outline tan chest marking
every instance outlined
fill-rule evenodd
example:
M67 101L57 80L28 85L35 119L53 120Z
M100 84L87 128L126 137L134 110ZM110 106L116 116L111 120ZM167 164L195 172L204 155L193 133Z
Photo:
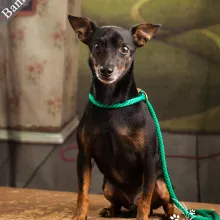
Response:
M131 130L129 128L125 127L121 128L119 128L118 131L119 135L123 138L127 139L132 143L133 143L136 148L140 148L140 149L144 147L145 142L146 130L143 129Z

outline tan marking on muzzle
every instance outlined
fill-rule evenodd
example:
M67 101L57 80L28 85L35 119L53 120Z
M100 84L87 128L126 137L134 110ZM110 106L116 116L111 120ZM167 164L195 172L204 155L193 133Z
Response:
M95 67L97 67L97 63L95 59L91 53L89 55L92 60Z

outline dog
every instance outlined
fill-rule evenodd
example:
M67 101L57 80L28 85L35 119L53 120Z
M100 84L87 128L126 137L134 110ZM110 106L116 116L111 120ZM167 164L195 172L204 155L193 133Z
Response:
M94 159L99 169L104 176L103 189L103 193L105 197L110 203L110 207L105 208L99 213L103 217L116 217L120 215L120 210L123 207L136 214L136 220L147 220L154 209L162 206L168 219L174 212L174 206L172 202L164 180L160 160L155 125L145 102L140 102L123 108L113 109L106 109L98 107L89 101L77 129L77 141L79 150L77 158L78 194L76 211L73 220L83 220L87 219L88 207L88 194L90 183L92 166L91 159ZM161 25L157 24L145 23L133 26L130 30L115 26L99 26L88 18L69 15L68 19L79 40L88 46L89 50L89 64L92 74L92 81L90 92L98 102L107 105L123 102L129 99L136 97L138 93L134 78L134 58L136 49L143 47L156 33L160 29Z

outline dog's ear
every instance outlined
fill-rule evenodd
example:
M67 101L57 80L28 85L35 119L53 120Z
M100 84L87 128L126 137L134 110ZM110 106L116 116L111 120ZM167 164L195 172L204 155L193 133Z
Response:
M149 40L153 37L160 28L162 26L159 24L155 24L148 23L144 24L140 24L135 26L131 28L131 32L133 36L134 41L137 47L143 47L146 43Z
M95 31L96 27L97 27L95 23L91 21L87 18L81 17L77 17L69 15L68 14L68 19L73 29L78 35L78 37L83 43L88 44L92 37Z

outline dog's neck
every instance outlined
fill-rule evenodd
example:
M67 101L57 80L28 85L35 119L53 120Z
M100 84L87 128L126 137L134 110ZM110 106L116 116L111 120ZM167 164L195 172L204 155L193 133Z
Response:
M99 80L96 76L95 72L91 63L91 61L89 61L89 65L93 75L92 85L91 86L90 92L94 97L97 101L105 105L109 105L121 102L124 102L129 99L136 97L138 93L137 92L136 84L135 83L133 73L134 64L132 61L132 63L126 74L119 80L111 84L105 84L100 81Z

